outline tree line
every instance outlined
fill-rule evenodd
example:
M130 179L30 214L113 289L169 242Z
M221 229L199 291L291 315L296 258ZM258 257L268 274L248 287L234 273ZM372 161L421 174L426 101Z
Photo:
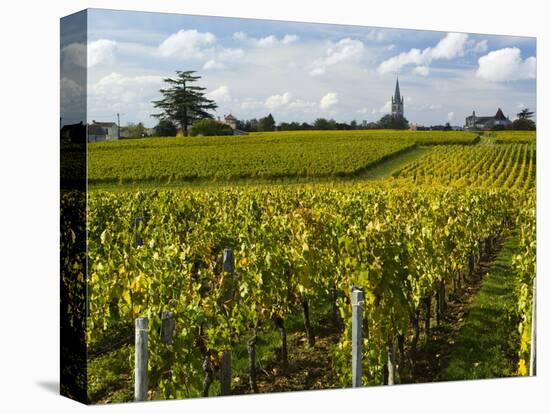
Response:
M208 135L233 135L232 127L221 121L215 120L211 112L217 109L217 104L206 96L206 88L194 85L202 76L195 75L196 71L177 71L175 77L163 79L168 87L159 90L163 98L152 102L161 112L151 115L160 120L153 132L158 136L176 136L179 128L183 136ZM368 123L364 120L360 125L355 119L348 123L335 121L334 119L318 118L312 123L304 122L282 122L277 125L272 113L264 117L237 121L236 129L247 132L317 130L346 130L369 129L409 129L409 122L403 115L384 115L377 121ZM498 126L493 129L516 129L520 130L535 129L535 124L532 120L533 112L525 109L517 114L518 118L508 127ZM419 127L419 129L452 130L451 125L447 124L428 127ZM143 136L143 123L130 126L137 136Z

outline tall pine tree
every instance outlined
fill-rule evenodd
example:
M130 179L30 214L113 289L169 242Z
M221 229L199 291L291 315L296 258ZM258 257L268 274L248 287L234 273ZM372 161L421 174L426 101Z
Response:
M171 121L180 126L184 136L188 136L188 128L196 119L210 118L214 118L208 111L217 109L216 103L205 96L205 88L198 86L192 84L201 78L201 76L194 75L195 71L176 71L176 78L167 78L163 80L170 86L165 89L159 89L164 98L153 102L155 108L159 108L163 112L152 115L161 120Z

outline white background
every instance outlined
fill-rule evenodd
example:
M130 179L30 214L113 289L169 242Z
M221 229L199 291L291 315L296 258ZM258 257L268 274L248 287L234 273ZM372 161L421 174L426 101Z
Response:
M548 285L544 273L549 268L546 258L548 222L545 215L548 199L547 170L542 160L549 155L545 141L548 102L542 90L548 93L549 14L543 1L476 1L466 0L444 1L394 0L390 1L342 0L328 2L288 0L255 1L235 0L141 0L37 1L13 0L0 2L0 120L0 177L2 184L0 198L0 411L5 413L28 412L81 412L87 410L123 413L136 412L280 412L335 412L339 411L429 413L502 412L506 413L549 412L550 379L547 369L548 339ZM537 36L538 83L538 171L539 377L530 378L384 387L337 391L310 392L104 406L89 408L57 395L59 376L58 258L59 94L59 17L89 7L174 12L194 14L350 24L437 30Z

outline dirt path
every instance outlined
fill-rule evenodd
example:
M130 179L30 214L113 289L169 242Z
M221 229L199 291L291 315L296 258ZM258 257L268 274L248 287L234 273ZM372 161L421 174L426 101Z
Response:
M289 359L289 365L286 373L282 371L277 361L272 361L266 366L259 366L257 381L258 387L260 393L329 389L340 388L332 372L331 349L338 341L340 334L327 323L323 324L327 328L317 327L316 332L316 342L314 347L308 347L305 334L298 332L289 337L288 345ZM236 394L249 394L248 378L242 378L239 385L232 391Z

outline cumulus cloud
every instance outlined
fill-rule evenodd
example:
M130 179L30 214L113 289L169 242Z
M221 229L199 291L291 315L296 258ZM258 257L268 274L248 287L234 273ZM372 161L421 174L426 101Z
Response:
M297 41L300 38L296 35L287 34L282 38L281 42L284 44L291 44Z
M94 84L90 86L89 91L96 95L101 95L115 99L119 99L122 101L127 102L138 97L148 96L156 93L162 84L164 78L162 76L152 75L129 76L120 74L116 72L112 73L101 78Z
M476 53L483 53L487 51L488 49L488 41L486 40L481 40L474 45L473 50Z
M239 48L226 48L218 44L216 36L209 32L200 32L194 29L188 30L183 29L170 35L165 40L161 42L156 51L157 56L182 60L194 60L203 61L203 70L216 70L225 69L227 62L233 62L243 57L244 51Z
M244 99L240 104L241 108L246 109L259 110L282 111L302 110L309 111L313 108L317 109L320 105L318 103L297 98L295 100L292 93L287 91L283 93L269 96L264 100L249 98Z
M274 35L270 35L256 40L256 42L257 46L262 47L270 47L274 45L278 42L278 40Z
M235 32L233 35L233 39L240 41L246 40L248 37L244 32L240 31L239 32Z
M450 112L448 112L447 117L448 121L451 122L454 120L455 113L452 111Z
M430 72L430 70L429 66L417 66L413 71L413 73L422 76L428 76Z
M315 102L302 100L300 99L296 99L288 104L288 108L293 109L301 109L303 110L308 109L315 108L317 107L317 103Z
M73 66L84 67L86 64L86 45L79 43L72 43L62 48L61 53L61 61L64 69Z
M264 103L266 102L256 99L248 98L246 99L240 103L241 108L247 110L255 110L259 109L264 108Z
M114 62L115 58L115 53L117 45L115 41L105 39L101 39L89 43L87 49L88 67L92 67L101 64L110 64Z
M217 58L224 61L234 60L243 57L244 53L245 52L241 49L225 48L221 48L221 49L217 51Z
M72 79L66 77L62 77L60 81L60 93L62 98L70 98L79 97L83 91L83 86L78 83Z
M345 38L335 43L330 43L325 52L325 57L318 59L313 63L312 68L308 73L313 76L325 74L327 66L335 65L344 62L356 62L360 60L365 51L364 43L359 40L349 38Z
M93 67L102 64L111 64L115 62L116 53L121 46L117 41L106 39L99 39L86 44L80 43L72 43L64 47L61 51L61 58L62 66L66 69L71 67L66 65L75 65L79 67L85 67L83 66ZM127 46L132 44L126 44Z
M166 38L158 47L161 56L168 57L172 57L180 59L199 59L204 58L205 54L203 49L211 46L216 43L216 36L209 32L200 32L194 29L188 30L184 30L182 29Z
M213 59L209 59L211 60L206 61L203 66L203 69L207 70L220 69L224 69L225 67L226 66L222 63Z
M331 108L339 102L337 93L331 92L330 92L326 94L320 99L319 106L322 110L327 110Z
M463 33L448 33L443 39L439 41L437 45L430 51L430 55L431 59L452 59L456 57L464 55L464 50L468 35Z
M159 90L162 86L164 77L155 75L130 75L113 72L88 85L88 116L92 119L100 119L109 113L124 112L126 115L126 121L143 122L147 122L151 114L157 111L152 106L151 101L159 98Z
M386 103L380 108L378 112L383 113L387 113L391 112L391 101L386 101Z
M494 82L503 82L520 80L525 79L534 79L536 75L536 58L532 56L522 60L520 49L516 47L505 48L490 52L478 59L479 66L476 73L478 77L484 80Z
M70 78L66 77L62 77L60 81L60 103L62 116L73 112L86 111L82 107L86 101L84 92L85 92L84 86Z
M379 29L374 29L370 30L366 37L367 37L368 40L379 42L385 40L385 34L383 30Z
M270 35L260 38L256 38L249 36L244 32L240 31L233 34L233 38L238 41L244 42L257 47L272 47L278 45L288 45L295 42L300 38L296 35L292 34L285 34L281 39L274 35Z
M409 65L423 66L428 67L433 60L443 59L448 60L464 55L464 51L468 35L460 33L448 33L445 37L438 42L436 46L426 48L422 50L415 48L410 49L408 52L403 52L384 61L378 66L378 72L382 74L395 72L399 71L402 67Z
M276 109L284 105L286 105L290 102L292 98L292 94L289 92L284 92L286 93L273 95L267 98L265 102L265 107L269 109Z
M232 97L229 89L227 85L223 85L219 87L206 94L208 98L213 100L217 103L223 103L230 102L232 101Z

